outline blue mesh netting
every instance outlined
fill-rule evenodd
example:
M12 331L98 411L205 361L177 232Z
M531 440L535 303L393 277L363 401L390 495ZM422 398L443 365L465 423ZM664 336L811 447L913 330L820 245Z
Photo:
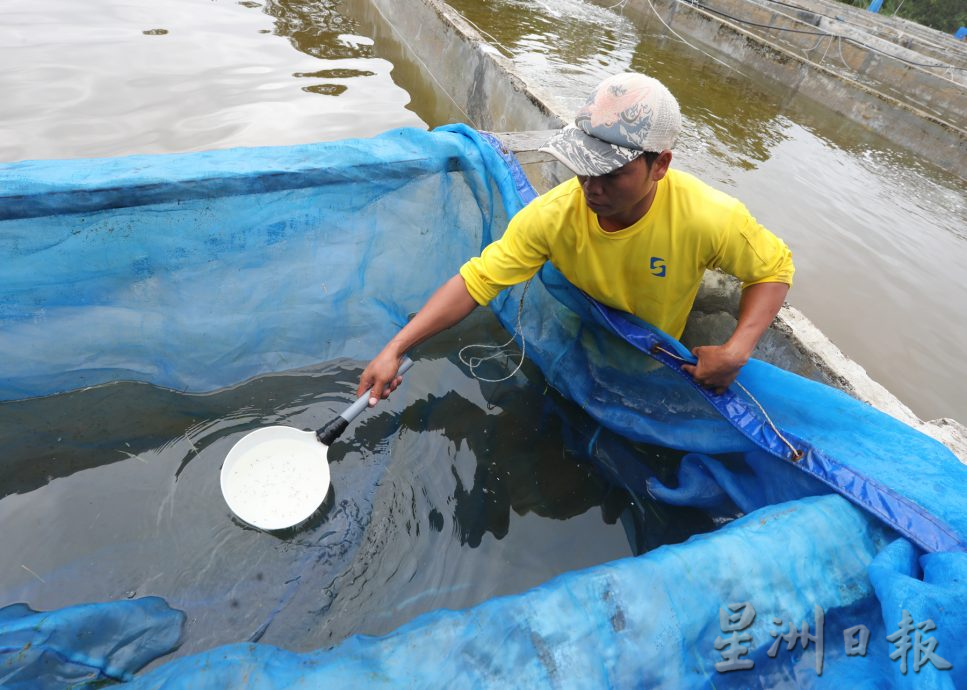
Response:
M27 162L3 166L0 181L4 196L0 208L3 293L0 299L0 399L25 398L119 379L142 380L179 390L206 391L233 384L260 373L289 369L345 355L360 358L388 337L429 294L438 278L479 246L480 236L503 213L483 172L483 157L456 137L430 137L427 133L399 131L368 141L272 149L238 150L174 156L143 156L95 161ZM418 274L407 275L406 267L422 267Z
M486 603L469 611L431 614L382 639L354 638L332 650L298 655L262 645L232 646L172 662L136 680L136 687L194 688L277 687L300 682L406 686L772 686L780 682L832 687L916 683L921 687L956 687L965 669L967 502L961 491L967 471L942 445L841 393L760 362L751 362L739 377L805 457L797 463L744 393L711 396L693 385L679 369L684 347L644 324L588 301L548 266L526 295L523 318L528 353L555 387L580 404L598 427L581 440L613 480L678 505L698 505L714 514L749 513L721 530L647 555L564 576L531 592ZM457 125L432 133L401 129L370 140L296 147L83 161L30 162L0 166L0 400L36 396L119 379L146 381L182 390L209 391L264 373L343 356L363 358L374 352L460 263L496 234L533 193L514 161L472 130ZM954 669L901 673L887 640L905 609L918 624L932 618L938 652ZM755 672L717 672L720 607L748 600L760 613L748 631ZM813 648L770 656L772 616L811 621L816 605L824 608L828 625L825 670L817 676ZM2 672L21 680L36 672L36 688L53 676L48 661L22 663L22 608L0 619ZM657 480L620 438L686 450L676 486ZM146 654L116 673L114 661L91 665L106 677L121 677L172 646L170 613L158 611L159 633L147 635ZM868 626L872 640L866 657L845 657L841 630L857 622ZM93 607L107 616L86 641L110 646L119 635L114 602ZM497 316L512 329L522 286L495 300ZM75 623L67 610L47 614L45 624L62 635Z

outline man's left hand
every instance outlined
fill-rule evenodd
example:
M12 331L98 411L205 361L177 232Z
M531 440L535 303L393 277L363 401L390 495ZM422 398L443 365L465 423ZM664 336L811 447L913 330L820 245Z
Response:
M692 375L697 382L721 394L732 384L741 369L748 361L760 338L772 322L782 305L789 288L787 284L765 282L747 286L742 292L737 327L726 344L715 346L701 346L693 348L692 353L699 361L694 365L683 365L683 370Z
M699 384L712 389L718 394L724 393L737 376L742 366L746 364L749 358L748 353L738 351L732 346L727 344L714 346L701 346L693 348L692 353L699 361L694 365L685 364L681 368L691 375Z

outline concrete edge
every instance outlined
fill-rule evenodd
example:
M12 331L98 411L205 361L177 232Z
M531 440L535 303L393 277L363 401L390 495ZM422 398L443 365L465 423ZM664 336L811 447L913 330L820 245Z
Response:
M711 49L730 56L736 63L757 70L767 78L795 88L798 93L825 106L908 150L922 149L931 152L932 165L963 178L967 173L963 163L967 154L967 129L906 103L822 65L816 63L776 43L767 40L717 15L690 4L685 0L630 0L622 8L622 14L637 24L655 19ZM590 0L597 5L607 8L612 4L607 0ZM731 41L732 50L725 50L721 44ZM904 117L889 117L900 112ZM782 79L784 73L790 81Z

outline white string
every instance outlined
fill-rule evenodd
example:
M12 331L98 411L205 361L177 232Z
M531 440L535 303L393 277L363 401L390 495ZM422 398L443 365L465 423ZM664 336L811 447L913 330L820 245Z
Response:
M658 12L651 0L647 0L650 7L655 15L670 33L686 45L702 54L730 70L744 77L748 78L743 72L719 59L707 52L689 42L679 34L673 30ZM685 4L689 4L684 0L677 0Z
M502 44L491 34L486 31L466 16L461 13L461 18L468 23L481 34L490 40L493 45L504 51L506 57L510 58L512 61L517 59L513 51Z
M829 42L828 42L825 50L824 51L823 56L819 64L824 64L829 50L832 46L836 39L830 38Z
M837 36L837 41L839 56L844 67L851 72L856 73L853 69L846 61L842 51L842 42L843 44L842 36Z
M521 294L517 313L516 326L515 330L508 341L500 345L472 344L465 346L459 350L458 355L461 362L467 367L474 378L480 381L492 383L500 383L513 377L521 368L525 358L526 348L526 340L523 333L521 320L525 296L533 279L533 277L525 283ZM507 375L498 379L491 379L478 375L476 370L485 362L501 357L510 358L512 353L509 349L505 350L514 340L516 335L520 335L521 342L520 359L515 368ZM465 356L465 351L472 348L477 348L484 351L489 350L494 350L493 354L478 357L472 356Z
M774 432L787 447L791 450L793 460L798 461L803 457L803 452L795 447L781 432L773 422L771 418L765 409L754 396L746 387L736 380L734 384L742 390L752 401L758 408L765 418L768 424Z
M396 36L409 52L416 61L420 63L428 75L436 84L440 90L464 116L469 123L476 129L482 129L479 125L457 102L443 86L426 63L422 60L405 38L402 33L379 8L378 4L373 5L382 18L391 28Z
M790 450L792 454L792 459L798 462L803 456L803 452L798 449L785 437L774 423L765 409L748 389L736 380L732 383L742 390L758 408L773 431ZM654 345L653 351L659 351L671 358L683 363L692 364L691 362L671 351L658 345Z

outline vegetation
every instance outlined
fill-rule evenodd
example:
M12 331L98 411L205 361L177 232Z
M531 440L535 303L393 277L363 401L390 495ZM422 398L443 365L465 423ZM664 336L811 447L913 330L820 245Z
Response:
M896 15L947 33L953 33L961 26L967 26L967 3L963 0L885 0L879 13L885 15ZM849 4L866 9L870 4L869 0L841 0Z

